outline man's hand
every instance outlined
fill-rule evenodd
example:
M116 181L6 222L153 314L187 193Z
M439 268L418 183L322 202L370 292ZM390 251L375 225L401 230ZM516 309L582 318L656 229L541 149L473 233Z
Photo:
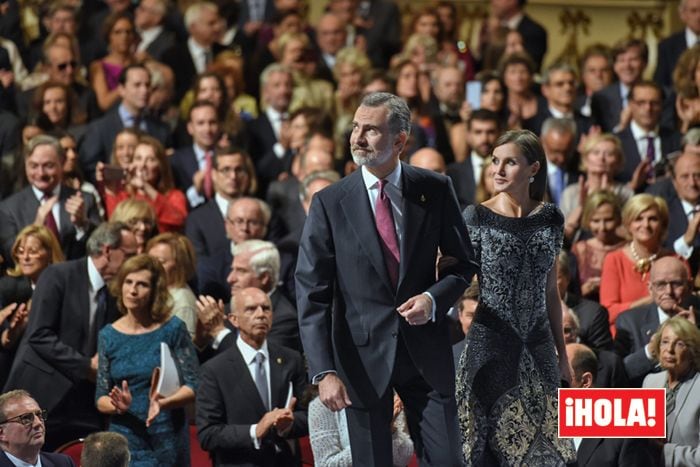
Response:
M697 237L700 230L700 212L696 212L693 216L688 223L688 227L684 235L684 241L686 245L693 245Z
M192 184L197 192L201 195L203 195L205 171L203 170L199 170L194 173L192 180Z
M210 338L214 338L220 331L224 329L224 305L222 300L216 301L213 297L200 295L197 300L197 310L198 324L201 324L202 329Z
M431 320L432 312L432 299L426 294L420 294L410 298L396 309L402 317L411 325L423 325L427 323Z
M319 398L324 405L333 412L339 411L351 405L352 405L343 382L336 374L328 373L324 377L319 383Z
M53 207L58 201L58 196L53 196L48 198L44 203L40 205L37 211L34 223L34 225L44 225L46 218L51 211Z
M278 417L274 424L275 429L280 436L285 436L290 430L294 420L294 413L293 413L296 402L297 401L295 397L292 397L289 404L286 408L282 409L278 409Z
M66 200L65 207L66 211L70 216L71 223L80 228L84 228L86 224L86 215L85 202L81 192L79 191Z
M637 166L634 171L631 179L628 183L628 185L632 190L636 192L640 190L643 185L647 182L648 174L651 166L648 160L644 159Z
M283 409L273 409L272 411L265 413L261 419L257 422L255 434L258 439L262 439L269 431L274 425L278 417L278 411Z
M673 316L679 316L684 318L688 320L695 325L697 325L694 307L692 305L687 309L682 308L680 305L675 305L673 309Z

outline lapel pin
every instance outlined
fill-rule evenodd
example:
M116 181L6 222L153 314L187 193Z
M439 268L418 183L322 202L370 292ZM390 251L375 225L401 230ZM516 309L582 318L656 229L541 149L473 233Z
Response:
M420 201L424 203L426 202L426 198L424 194L421 194L420 199Z
M281 357L277 357L276 361L278 364L282 364L282 359Z

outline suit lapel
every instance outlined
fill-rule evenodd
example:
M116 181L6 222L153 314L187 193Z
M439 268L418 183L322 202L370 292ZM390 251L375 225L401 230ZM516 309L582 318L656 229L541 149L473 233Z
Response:
M579 466L586 466L598 446L602 443L602 439L598 438L583 438L577 452L577 460Z
M645 345L650 342L651 337L659 326L660 325L657 311L655 305L648 305L645 318L639 328L642 335L642 339L641 343Z
M255 411L260 414L263 414L267 412L261 399L256 385L251 376L247 364L244 360L235 342L229 350L228 350L234 371L233 374L239 375L240 390L252 405Z
M82 259L76 260L76 276L79 280L75 280L75 295L76 299L79 303L79 310L86 310L82 312L80 318L80 325L82 329L84 347L86 348L88 344L90 333L90 282L87 264L87 259Z
M676 395L676 407L672 414L668 415L667 426L668 428L667 439L673 439L673 434L677 425L678 420L683 412L683 410L688 398L693 391L693 387L696 385L700 385L700 373L696 373L691 380L682 383Z
M22 226L33 224L36 213L40 205L30 185L23 190L20 201L18 204L18 216Z
M360 246L383 282L392 293L396 292L391 284L385 263L382 250L380 246L373 213L369 201L360 170L359 169L351 175L345 195L340 201L341 206L351 228L358 238Z
M268 342L268 347L270 358L270 380L271 408L284 408L288 392L289 384L285 369L286 359L279 353L277 348Z
M420 234L426 214L426 207L430 193L422 193L420 185L416 177L417 173L410 167L403 163L402 171L403 175L402 200L402 209L404 217L403 227L404 227L400 249L400 264L399 287L402 282L410 266L410 260L413 256L413 252L419 242Z

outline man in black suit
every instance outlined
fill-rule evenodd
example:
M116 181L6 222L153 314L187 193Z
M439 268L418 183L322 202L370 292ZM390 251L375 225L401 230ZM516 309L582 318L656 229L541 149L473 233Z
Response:
M592 118L591 102L593 94L611 84L613 75L612 64L612 59L610 55L610 51L608 47L594 44L586 48L583 53L580 61L581 81L574 106L583 116Z
M247 287L234 296L231 319L240 332L233 346L202 366L196 404L196 416L198 435L202 448L210 452L216 467L233 466L247 466L276 467L299 465L298 454L293 454L287 441L304 435L308 432L306 411L294 406L303 393L306 379L303 361L299 353L266 340L273 318L271 300L262 290Z
M666 179L659 181L648 188L647 192L655 195L664 197L668 205L669 215L669 226L665 246L685 258L691 266L692 276L696 275L700 266L700 154L689 152L684 152L671 164L672 177L670 181Z
M291 166L290 142L287 128L288 112L293 90L293 79L291 70L284 66L276 63L265 68L260 77L261 89L261 100L264 111L254 120L249 124L250 138L250 152L256 166L256 173L260 182L259 193L264 194L270 182L277 179L280 174L288 170Z
M524 7L528 0L491 0L491 13L499 20L500 24L514 30L518 31L522 37L526 50L535 63L538 71L541 69L543 58L547 51L547 31L524 12Z
M578 182L578 159L575 155L576 127L574 120L567 118L558 118L550 117L543 122L541 136L541 140L547 160L548 192L551 202L559 205L563 191L568 185Z
M88 257L51 265L41 274L32 299L32 308L25 333L19 346L5 389L24 389L30 391L49 414L47 425L47 446L52 450L69 441L82 437L103 427L103 421L96 409L94 401L95 387L94 381L97 369L97 334L101 328L119 316L115 301L107 292L106 283L114 276L125 259L135 254L137 246L133 233L122 223L104 223L96 228L87 243Z
M654 81L665 89L670 89L673 85L673 71L679 58L684 51L694 46L700 39L700 1L696 0L681 0L679 6L679 14L681 21L686 27L682 30L675 33L658 43L657 66L654 75Z
M662 113L663 95L661 88L652 81L639 81L631 85L629 97L629 108L631 117L628 127L615 135L620 138L624 154L624 168L617 177L622 182L632 181L636 189L642 189L649 179L653 180L657 172L664 173L668 154L680 148L680 135L674 128L666 128L660 125Z
M699 300L691 294L692 289L685 263L673 256L666 256L653 262L651 267L649 287L652 303L636 307L622 313L616 319L615 349L624 359L625 368L632 384L638 387L647 373L658 371L657 361L651 355L650 341L660 324L667 319L674 316L682 316L696 323L700 323Z
M142 64L133 64L124 68L120 75L118 88L121 99L121 103L111 109L100 118L91 122L87 129L79 151L83 173L90 179L94 180L96 167L98 162L108 163L116 135L124 128L136 128L147 133L160 141L166 148L170 146L170 130L167 124L151 118L144 113L148 105L150 94L151 79L149 70Z
M337 83L333 72L335 65L337 53L347 45L347 29L341 18L332 13L325 13L318 21L315 32L315 40L319 56L318 63L316 69L316 77L332 83L335 87Z
M91 194L78 191L63 185L63 165L65 161L65 153L57 138L45 135L38 135L30 140L25 150L24 166L29 186L0 202L0 239L3 257L8 264L12 262L11 249L17 235L21 229L30 224L45 225L55 234L61 245L64 254L69 260L84 256L85 251L85 243L90 233L101 220L94 198Z
M51 3L41 20L44 31L34 40L30 44L27 51L24 55L24 62L28 70L34 70L36 66L42 61L43 55L43 46L46 39L49 35L60 33L68 34L74 36L77 31L77 11L75 7L68 2L60 1Z
M208 1L192 3L187 9L184 16L185 25L190 37L185 43L177 43L163 54L163 62L172 69L175 77L175 99L179 102L192 85L196 76L206 71L207 66L224 47L218 44L218 40L222 32L222 27L224 23L221 18L216 4Z
M649 440L642 438L574 438L574 442L577 452L578 467L626 467L655 466L659 464L654 460L660 457L652 455L651 446ZM598 365L596 356L591 349L582 344L567 344L567 355L573 371L572 378L572 388L592 388L597 377Z
M41 451L45 438L45 413L29 393L23 390L15 390L0 395L0 467L15 467L19 465L40 465L44 467L74 467L73 461L66 455Z
M187 128L188 133L192 136L193 144L176 150L170 161L176 187L185 193L191 210L214 196L214 188L212 178L213 158L217 143L221 135L221 125L216 107L209 101L196 101L189 110Z
M428 108L435 132L435 148L443 157L447 164L455 163L455 157L451 142L450 134L452 126L456 123L461 123L460 110L464 102L465 85L464 80L464 72L455 66L439 66L433 73L433 92L428 103Z
M627 108L629 95L633 84L642 79L642 75L648 63L648 49L646 43L639 39L624 39L613 45L613 69L618 81L611 84L592 95L591 108L593 123L601 127L604 132L610 132L619 131L627 125L627 120L620 119L623 110Z
M472 251L449 178L401 163L400 158L410 133L410 111L405 101L391 94L379 92L365 96L355 114L350 141L354 161L362 168L314 196L301 240L296 273L297 299L301 334L313 383L319 385L319 399L332 411L346 409L354 466L390 465L392 461L391 430L393 390L398 393L404 404L416 452L421 461L437 465L459 465L454 386L454 372L445 314L461 295L473 273ZM438 247L444 256L454 258L454 265L437 283L435 269Z
M163 22L168 6L167 0L141 0L135 10L134 18L134 22L141 39L137 47L137 52L144 52L157 61L162 61L165 54L170 48L174 46L176 40L175 34L164 27Z
M500 132L498 114L485 109L479 109L471 113L467 122L467 143L470 150L469 154L465 160L451 164L447 167L447 174L452 180L461 209L475 202L476 188L480 181L482 169L490 157L496 140Z
M547 69L543 76L541 91L546 101L546 106L539 105L537 114L523 122L523 128L528 129L536 134L540 134L544 123L549 118L565 118L573 120L576 124L576 142L580 139L581 135L586 134L590 128L591 124L590 118L584 116L574 107L576 95L576 72L569 64L554 64Z

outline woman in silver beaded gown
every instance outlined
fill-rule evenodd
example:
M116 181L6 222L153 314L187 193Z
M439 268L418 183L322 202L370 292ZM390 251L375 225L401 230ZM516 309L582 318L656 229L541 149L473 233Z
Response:
M495 144L492 168L496 195L482 204L467 207L464 217L479 265L480 300L457 371L457 400L459 420L463 438L462 450L466 466L560 466L575 461L574 442L557 437L557 389L562 379L570 383L570 372L562 330L562 313L556 285L555 259L562 244L564 219L556 205L541 202L546 189L547 171L545 155L537 136L527 130L505 132Z

